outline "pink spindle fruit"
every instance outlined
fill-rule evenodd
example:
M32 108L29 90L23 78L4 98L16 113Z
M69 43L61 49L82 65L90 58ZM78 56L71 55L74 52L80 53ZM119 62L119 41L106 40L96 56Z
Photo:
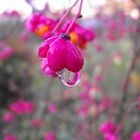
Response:
M82 69L84 62L84 60L81 54L81 53L77 47L70 42L70 37L68 35L62 34L60 35L62 36L58 36L52 37L46 40L41 46L38 51L38 56L41 58L47 58L48 63L48 67L50 67L50 69L56 72L63 70L65 68L72 72L78 72Z

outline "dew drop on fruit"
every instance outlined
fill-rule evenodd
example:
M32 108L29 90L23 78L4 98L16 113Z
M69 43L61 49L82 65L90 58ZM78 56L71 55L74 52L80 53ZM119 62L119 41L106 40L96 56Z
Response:
M58 74L57 72L58 76L63 84L68 87L73 87L77 85L80 81L80 72L76 72L76 73L71 72L66 69L62 69L64 70L58 72Z

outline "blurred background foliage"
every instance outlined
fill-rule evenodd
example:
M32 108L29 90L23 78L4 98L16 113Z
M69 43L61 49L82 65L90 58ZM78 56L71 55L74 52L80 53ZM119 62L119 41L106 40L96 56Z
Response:
M40 69L40 62L37 56L37 50L42 40L32 33L28 33L25 27L25 23L27 18L23 13L12 11L6 11L0 15L0 46L6 45L14 50L8 58L4 60L0 60L0 123L0 138L3 139L5 135L11 134L17 136L19 140L42 140L43 138L46 140L56 140L54 139L45 139L44 134L51 131L55 134L58 140L102 140L103 138L99 131L100 124L111 117L117 124L124 122L123 115L119 112L121 104L125 109L125 114L133 104L137 102L137 97L139 96L140 86L140 55L137 56L134 69L129 74L129 83L125 102L123 103L122 98L123 94L122 87L129 71L132 60L136 37L140 37L139 32L135 30L140 24L138 24L140 14L138 9L139 7L139 1L129 0L124 1L118 0L108 0L102 5L94 6L94 0L87 2L92 13L89 17L84 17L80 22L81 25L88 27L96 33L96 39L92 42L90 42L85 50L82 50L85 60L84 70L82 70L80 84L73 88L66 87L57 79L44 76ZM127 140L131 139L131 133L140 129L139 118L140 113L135 106L125 121L124 126L120 133L123 140ZM18 115L10 110L10 104L19 100L27 100L33 103L35 107L32 113L20 115ZM25 2L28 3L32 9L32 12L43 12L45 15L56 18L64 12L68 6L67 7L53 12L50 6L46 1L46 7L41 11L34 6L33 1L29 0ZM13 113L14 117L13 121L4 121L4 115L8 112ZM33 124L33 119L40 119L38 126ZM110 28L112 28L111 33L117 38L113 40L108 34L110 35ZM110 23L118 23L117 27L111 27ZM118 116L119 113L121 115L120 120L117 122Z

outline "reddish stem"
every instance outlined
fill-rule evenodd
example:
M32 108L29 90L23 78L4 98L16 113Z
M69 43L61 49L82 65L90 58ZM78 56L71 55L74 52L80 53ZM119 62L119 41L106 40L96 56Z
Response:
M67 30L66 33L67 35L69 33L72 27L78 18L81 14L82 7L83 1L84 0L81 0L78 12L75 16Z
M60 20L51 33L52 34L60 27L64 20L70 13L71 11L78 2L80 0L76 0L74 4L70 7Z

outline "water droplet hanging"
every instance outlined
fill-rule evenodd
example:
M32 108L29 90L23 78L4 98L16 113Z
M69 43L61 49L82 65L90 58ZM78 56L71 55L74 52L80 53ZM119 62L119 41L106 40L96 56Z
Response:
M73 87L77 85L80 81L80 72L76 72L76 73L71 72L66 69L64 69L58 72L57 73L58 76L63 84L68 87Z

